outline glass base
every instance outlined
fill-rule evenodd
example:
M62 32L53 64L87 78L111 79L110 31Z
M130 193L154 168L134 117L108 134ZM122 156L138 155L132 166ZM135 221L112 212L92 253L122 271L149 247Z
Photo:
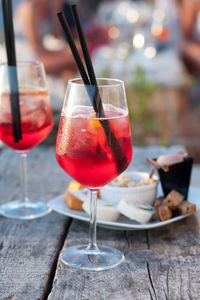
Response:
M123 253L122 253L118 250L110 247L102 246L98 247L98 250L90 250L85 246L76 246L78 247L73 247L69 248L65 251L63 253L61 257L61 261L65 264L79 269L93 271L100 271L105 270L116 267L117 266L123 261L124 257Z
M37 201L30 201L24 202L17 200L15 201L9 202L0 206L0 214L6 217L11 218L25 220L33 219L41 217L51 212L51 208L49 208L47 204Z

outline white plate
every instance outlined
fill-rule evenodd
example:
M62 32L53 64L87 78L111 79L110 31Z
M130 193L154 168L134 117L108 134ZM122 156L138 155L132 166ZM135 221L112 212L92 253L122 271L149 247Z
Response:
M97 225L98 225L105 228L119 230L140 230L151 229L163 226L182 219L188 216L181 216L175 217L165 221L153 221L146 224L140 224L125 217L121 215L118 221L116 222L111 222L107 221L97 220ZM88 222L89 218L87 214L86 213L82 211L74 210L69 209L64 200L64 195L61 195L49 201L48 206L58 213L76 219ZM190 202L196 204L197 210L199 210L200 208L200 188L194 187L190 187L189 191L188 200ZM162 195L161 194L160 187L158 190L158 196Z

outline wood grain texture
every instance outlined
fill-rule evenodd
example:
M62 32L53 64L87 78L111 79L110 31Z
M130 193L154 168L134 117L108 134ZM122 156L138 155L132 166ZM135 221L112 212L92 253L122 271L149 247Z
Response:
M45 217L29 221L19 221L0 217L0 299L14 299L25 300L43 299L49 289L48 285L51 284L51 276L54 276L53 272L57 262L57 258L68 228L69 218L53 213ZM30 152L28 158L29 192L30 198L46 202L56 195L64 192L68 183L69 178L59 167L56 162L53 148L39 147ZM8 149L4 149L0 154L0 202L2 203L13 200L20 197L20 188L18 174L18 155Z
M55 156L55 148L51 147L39 146L32 150L28 155L28 170L29 194L30 198L34 200L34 196L38 200L46 202L52 198L64 192L69 182L70 178L59 166L56 161ZM0 203L9 202L7 201L13 200L20 197L20 189L19 166L19 159L18 155L13 151L9 149L5 148L0 153L0 189L1 193L0 198Z
M200 228L198 216L193 216L168 226L148 231L117 231L98 228L98 240L100 244L112 246L124 252L126 258L125 262L116 268L101 272L94 272L80 271L63 265L57 258L64 243L61 253L69 246L87 243L88 239L88 226L85 222L73 221L68 232L69 218L53 213L40 219L28 221L17 221L0 217L0 299L29 300L42 299L57 300L65 299L86 300L99 300L103 299L124 300L164 300L198 300L200 293L200 281L199 277L200 265ZM38 147L30 152L28 159L29 165L29 192L30 198L46 202L52 198L64 192L70 179L58 165L55 159L54 147ZM7 148L0 152L0 203L13 200L19 196L20 188L18 178L18 168L17 155ZM182 147L174 147L167 149L163 147L157 147L139 148L135 147L133 165L140 170L150 170L149 166L145 162L145 157L156 157L160 154L179 151Z
M119 300L123 299L146 300L161 300L165 299L170 300L198 300L200 293L200 281L199 277L200 265L200 232L198 220L198 216L192 216L177 223L174 223L162 228L146 231L114 231L98 228L98 240L100 244L112 246L124 252L126 258L125 262L116 268L107 271L97 272L80 271L63 265L59 260L59 262L52 290L49 296L48 300L61 299L99 299L108 299ZM88 235L88 227L84 222L75 221L71 227L64 246L63 251L68 247L80 244L86 244Z
M145 289L143 285L144 280L148 276L146 271L138 260L138 255L142 258L142 254L147 247L145 231L131 233L135 243L130 244L130 241L127 237L127 232L121 231L106 230L98 227L98 238L99 244L115 247L124 252L126 257L131 252L133 246L137 253L132 266L131 265L132 271L127 260L118 267L107 271L95 272L81 271L64 266L60 261L54 283L53 288L48 300L59 299L115 299L119 300L124 299L145 299L149 300L150 296L148 292L148 286L146 296L144 293ZM88 238L88 226L86 223L75 221L70 229L64 249L70 246L81 244L87 244ZM147 298L143 298L144 294Z
M200 236L199 215L193 215L181 221L156 230L157 231L152 230L148 232L148 236L149 248L154 255L149 263L149 272L151 276L152 287L152 291L154 294L155 299L190 299L197 300L200 296L200 280L199 276L200 268Z

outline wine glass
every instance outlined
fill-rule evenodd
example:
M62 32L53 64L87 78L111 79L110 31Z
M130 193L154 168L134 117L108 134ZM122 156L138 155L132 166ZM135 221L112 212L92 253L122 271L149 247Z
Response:
M13 66L8 66L6 63L0 64L0 140L20 155L20 160L22 199L6 203L0 206L0 214L1 214L7 217L18 219L33 219L44 215L50 212L50 210L47 204L37 201L30 200L28 196L27 183L27 155L30 150L46 138L50 132L53 126L52 110L48 93L44 68L42 62L36 61L38 62L17 62L17 68L19 101L21 116L22 139L15 143L13 136L12 119L10 100L9 73L11 74Z
M81 79L73 79L69 81L62 110L56 143L56 158L60 166L74 179L88 188L90 192L90 217L89 240L88 246L80 246L69 248L62 255L61 260L66 264L81 269L95 271L108 269L116 266L123 261L124 256L119 250L103 246L97 246L96 239L96 217L97 195L98 189L106 184L116 177L127 168L131 161L132 157L132 152L131 133L126 100L124 85L123 81L115 79L108 79L97 79L98 86L85 86ZM101 117L98 115L101 108Z

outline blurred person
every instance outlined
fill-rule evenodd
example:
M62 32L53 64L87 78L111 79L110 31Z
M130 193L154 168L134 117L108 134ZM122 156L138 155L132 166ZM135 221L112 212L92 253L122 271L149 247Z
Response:
M23 0L18 6L16 14L18 18L18 23L20 26L20 31L29 45L28 46L34 54L35 58L43 62L46 70L47 74L59 75L64 78L69 77L77 70L75 63L70 50L68 45L67 47L65 42L61 43L59 39L63 37L63 32L57 17L57 13L63 10L75 37L76 35L74 28L74 22L71 13L70 1L58 0ZM86 34L89 48L91 52L99 46L107 42L107 41L104 35L103 29L92 21L92 15L86 0L82 0L79 4L79 11ZM50 49L48 48L50 44L54 45L56 49ZM49 44L48 47L44 44ZM77 49L80 49L79 45Z
M61 43L59 39L62 37L62 29L57 19L57 13L62 10L66 9L66 5L65 1L61 0L23 0L18 6L16 11L17 23L17 36L21 36L21 43L23 41L26 45L29 50L29 55L36 59L42 61L45 67L47 74L59 75L61 77L66 75L66 73L70 73L69 76L76 71L76 67L70 50L66 43ZM49 46L45 46L45 37L49 36ZM51 44L55 45L51 48Z
M200 0L175 0L179 15L179 19L182 36L182 40L179 44L179 48L180 54L187 69L190 74L196 75L200 75Z

